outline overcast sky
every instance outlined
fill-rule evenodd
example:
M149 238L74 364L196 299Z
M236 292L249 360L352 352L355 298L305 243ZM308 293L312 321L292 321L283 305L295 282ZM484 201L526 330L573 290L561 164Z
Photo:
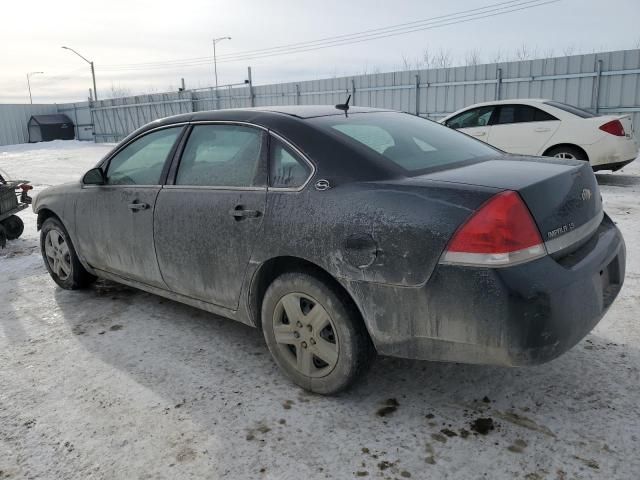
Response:
M552 52L558 57L569 50L575 53L638 48L640 42L640 0L565 0L488 18L369 41L299 53L237 61L223 61L227 55L347 34L446 15L496 4L502 0L401 0L385 1L363 0L207 0L96 0L89 2L85 0L0 0L0 103L28 103L26 72L45 71L31 78L34 103L77 101L86 100L91 82L89 66L69 51L59 48L66 44L95 62L99 96L106 97L114 89L136 94L177 89L183 76L188 87L204 87L213 84L212 48L212 37L232 36L217 45L219 84L242 82L246 77L246 65L252 65L254 85L402 69L403 57L412 62L427 49L433 53L448 52L455 64L461 63L470 50L476 49L483 63L489 63L498 53L509 58L523 43L540 58ZM203 57L205 64L184 66L164 65L135 70L141 66L118 67L114 65L150 63Z

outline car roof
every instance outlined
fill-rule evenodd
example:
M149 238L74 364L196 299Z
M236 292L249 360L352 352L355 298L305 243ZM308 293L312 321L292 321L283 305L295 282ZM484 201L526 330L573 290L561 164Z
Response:
M457 115L462 112L469 110L473 108L495 105L513 104L534 105L539 105L546 102L550 101L549 99L537 98L518 98L514 99L510 99L481 102L466 106L444 116L437 121L441 122L445 121ZM550 107L545 105L546 108Z
M258 107L239 109L230 109L227 111L249 111L270 112L284 114L300 118L311 118L325 116L344 115L344 111L333 105L297 105L295 106L272 106ZM348 114L366 113L384 111L389 111L384 109L363 107L350 106L348 110Z
M477 103L463 108L466 110L471 107L491 105L497 105L518 103L523 104L536 104L543 103L551 100L548 99L533 98L523 98L519 99L509 99L492 101Z
M209 121L248 121L267 126L285 115L297 119L307 119L319 117L345 115L344 111L337 108L333 105L302 105L298 106L271 106L244 108L238 108L202 111L171 116L154 121L144 127L151 128L155 126L186 122ZM348 110L348 115L376 112L389 112L393 110L351 106Z

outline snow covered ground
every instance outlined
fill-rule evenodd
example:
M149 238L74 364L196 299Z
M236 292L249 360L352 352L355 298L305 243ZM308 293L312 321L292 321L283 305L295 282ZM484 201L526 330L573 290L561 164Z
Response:
M49 278L39 254L35 219L30 210L20 213L26 224L25 235L0 252L0 478L92 479L227 478L231 479L460 478L572 479L576 478L637 479L640 471L640 165L639 161L614 174L598 174L606 209L625 234L628 251L627 279L620 297L594 332L567 354L544 366L520 369L433 363L380 358L364 381L349 392L333 399L310 395L293 386L277 371L257 330L142 292L102 281L87 291L61 291ZM75 142L0 147L0 167L16 178L29 178L38 189L77 178L109 150L109 146ZM491 418L496 426L485 435L473 434L470 424L479 418Z

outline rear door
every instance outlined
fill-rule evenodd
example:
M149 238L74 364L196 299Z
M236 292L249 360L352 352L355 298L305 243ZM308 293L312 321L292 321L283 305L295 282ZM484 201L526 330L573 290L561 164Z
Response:
M451 128L455 129L486 142L488 141L490 130L490 123L492 115L496 107L493 105L489 105L470 109L459 114L446 121L445 125Z
M105 164L106 185L84 185L75 205L77 245L85 260L94 268L161 288L165 287L157 264L153 239L153 221L156 198L161 188L168 161L184 126L159 129L143 135L122 148Z
M237 306L246 270L255 244L261 240L266 197L266 132L260 128L242 124L213 123L193 125L174 173L158 196L155 212L155 246L162 276L171 290L184 295L234 310Z
M488 139L488 143L507 152L528 155L538 155L560 125L560 120L548 113L533 106L517 104L500 105L491 120L491 128Z

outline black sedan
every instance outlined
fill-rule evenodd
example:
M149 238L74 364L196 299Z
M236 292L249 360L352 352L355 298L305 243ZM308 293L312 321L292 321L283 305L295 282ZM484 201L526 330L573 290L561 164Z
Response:
M596 325L616 297L624 281L625 245L620 232L603 210L597 183L588 162L509 155L436 123L412 115L343 105L260 108L193 113L155 121L132 133L79 182L50 188L39 194L32 208L38 214L43 260L54 281L66 290L87 287L97 276L126 284L261 328L275 361L297 385L327 395L347 387L368 368L374 353L418 359L517 366L547 362L571 348Z

